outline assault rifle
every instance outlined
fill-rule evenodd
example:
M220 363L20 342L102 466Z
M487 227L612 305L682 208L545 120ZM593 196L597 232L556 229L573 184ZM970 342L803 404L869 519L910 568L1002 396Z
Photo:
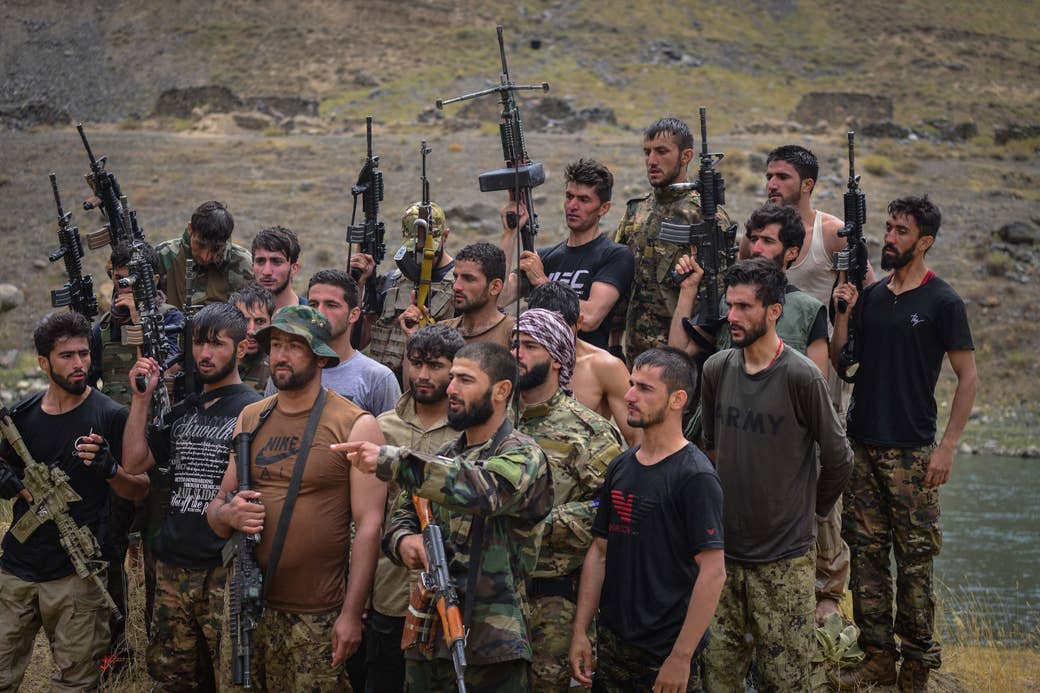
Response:
M522 250L534 252L534 237L539 231L537 215L534 210L532 189L545 182L545 174L541 163L531 163L528 154L520 114L514 93L521 90L536 90L549 91L549 83L524 85L513 83L509 75L504 46L503 27L497 26L497 33L502 69L498 86L449 99L436 101L437 108L442 109L444 105L480 97L489 94L497 94L501 100L502 112L499 127L505 168L483 173L478 178L480 192L509 190L511 199L527 208L528 220L519 231L519 240ZM531 287L525 273L520 273L520 295L525 296ZM507 217L507 225L511 228L516 228L518 220L516 214L510 213Z
M176 358L165 330L165 320L157 308L158 296L154 276L154 269L141 253L134 252L128 266L129 276L118 280L118 288L132 288L135 305L139 315L140 323L123 325L122 343L139 346L141 355L155 360L164 372ZM171 410L170 398L165 384L161 378L152 395L153 421L157 428L164 429ZM142 394L146 388L146 377L142 374L137 374L134 385Z
M82 124L78 124L77 129L87 153L91 171L85 177L95 196L83 202L83 210L100 209L106 221L106 225L100 229L87 235L88 247L93 251L108 245L117 246L120 242L131 246L137 241L144 241L144 231L137 225L136 216L127 214L126 199L115 176L106 169L107 156L96 158L85 134Z
M848 133L849 175L846 192L843 197L845 227L838 232L838 236L846 238L847 244L844 249L833 254L834 269L838 272L837 283L852 283L860 293L863 289L868 265L868 251L863 232L863 228L866 222L866 204L865 195L859 187L860 176L855 174L854 161L854 132ZM858 359L853 316L850 316L847 341L839 356L838 373L841 378L851 383L858 368ZM848 309L847 301L839 300L836 307L837 311L844 314Z
M0 437L5 438L24 464L24 476L22 483L32 496L28 509L11 527L10 534L22 544L44 523L51 521L56 525L60 543L79 577L91 580L98 587L106 603L117 619L123 618L100 576L107 566L107 562L102 559L99 544L89 528L78 526L69 513L69 504L83 499L70 485L68 476L62 469L37 462L32 456L12 420L8 408L0 408Z
M63 258L68 281L63 288L51 291L52 306L57 307L69 306L74 311L90 320L99 313L98 302L94 293L92 278L82 272L83 249L79 229L71 224L71 212L64 212L54 172L49 175L58 214L58 230L59 248L48 256L51 263Z
M467 664L464 651L466 636L462 620L459 597L450 575L441 531L433 514L430 501L413 494L412 498L421 526L424 547L429 567L429 571L423 571L420 575L420 590L424 593L424 597L434 601L439 616L445 642L451 654L459 693L465 693L466 689L464 677ZM475 599L475 595L467 595L467 599Z
M719 283L723 272L736 261L738 249L736 238L738 226L734 223L723 229L718 219L718 207L725 204L725 184L721 173L715 170L715 164L724 158L724 153L709 153L707 141L706 108L699 109L702 144L698 177L696 181L669 185L669 189L676 192L696 189L700 193L701 222L690 225L662 221L659 236L660 240L685 245L695 245L697 249L697 263L705 270L699 289L698 324L703 324L712 330L722 317L719 310L721 295ZM672 269L671 276L676 286L689 275L679 276Z
M421 182L422 196L418 212L418 217L413 225L416 233L416 250L422 245L422 258L420 268L420 276L416 291L416 305L429 309L429 305L433 268L436 251L432 224L433 224L429 182L426 171L427 155L432 151L423 139L420 149L422 164ZM418 326L422 327L434 322L433 318L427 314L419 321Z
M182 370L178 375L175 384L175 398L180 400L200 392L200 385L197 381L193 350L194 328L194 314L201 307L193 303L194 288L196 280L196 273L193 259L187 258L186 262L185 295L183 307L184 323L182 334Z
M236 532L223 548L224 566L234 563L229 585L229 606L232 655L233 684L251 688L252 633L256 629L263 611L262 587L263 577L255 555L255 550L260 535ZM234 440L239 491L249 490L250 482L249 473L251 434L243 430ZM233 494L228 493L227 500L231 501Z
M366 116L366 129L367 155L356 183L352 187L353 207L350 225L345 238L348 245L348 268L354 244L359 245L359 251L372 257L376 267L383 260L386 251L384 223L378 220L379 204L384 198L383 174L379 169L379 156L373 156L372 137L372 116ZM375 268L366 284L364 292L364 313L378 312L378 273ZM359 226L355 224L358 197L361 196L364 220ZM352 269L351 274L355 280L360 279L360 271Z

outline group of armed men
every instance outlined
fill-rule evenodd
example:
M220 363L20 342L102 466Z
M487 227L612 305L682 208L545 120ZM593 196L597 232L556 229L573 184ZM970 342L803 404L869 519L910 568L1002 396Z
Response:
M231 242L233 214L219 201L197 207L182 237L144 253L163 292L156 307L172 330L184 321L175 305L205 305L191 319L191 351L202 390L175 405L166 427L152 426L149 407L164 367L120 340L121 326L139 319L128 289L118 289L96 327L75 311L51 313L35 329L34 342L49 388L13 408L11 418L35 459L62 464L81 499L72 514L103 546L111 595L125 615L127 537L139 530L147 576L147 668L157 691L231 688L224 544L234 531L259 536L255 554L265 574L262 615L252 637L251 685L269 691L450 691L460 684L437 606L418 585L429 562L417 507L421 498L443 531L448 568L465 613L464 684L469 691L564 691L575 685L605 691L742 691L751 666L760 691L808 691L816 625L836 612L848 588L866 659L840 674L840 685L895 684L919 692L941 660L934 630L933 558L941 548L938 489L946 480L978 385L964 302L924 261L940 230L940 210L926 197L902 197L888 205L879 281L870 268L864 290L836 278L831 256L845 247L842 220L812 207L818 161L804 146L784 145L770 152L765 173L768 201L747 219L737 261L720 277L722 322L697 320L702 271L694 248L659 238L662 221L692 224L701 218L699 194L685 187L695 142L685 123L665 117L642 133L649 194L629 202L613 238L600 227L611 206L612 173L602 164L584 158L566 167L564 201L568 239L511 259L527 209L506 202L499 245L479 241L450 254L446 215L432 205L436 253L428 300L417 306L418 261L412 235L419 205L405 210L399 267L372 284L373 257L353 251L347 268L316 271L302 297L292 287L301 265L297 234L278 225L257 232L249 251ZM0 692L19 688L41 624L51 644L55 690L89 690L128 653L125 635L96 582L79 577L63 552L56 528L43 526L23 543L7 534L0 559ZM31 507L17 454L3 447L0 491L15 502L14 523ZM958 379L948 424L937 445L934 389L945 356ZM836 374L852 321L858 366L850 399ZM107 269L114 281L126 276L130 250L116 246ZM505 312L520 290L517 271L531 286L518 317ZM377 309L362 315L361 288L379 286ZM249 460L236 460L233 439L250 431ZM185 286L187 260L195 263L195 283ZM239 469L249 470L248 491L238 484Z

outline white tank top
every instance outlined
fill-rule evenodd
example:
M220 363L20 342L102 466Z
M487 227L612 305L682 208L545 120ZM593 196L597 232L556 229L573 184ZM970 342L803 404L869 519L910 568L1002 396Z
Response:
M786 273L788 281L815 298L825 305L829 305L834 285L835 276L833 270L832 258L828 256L824 244L822 226L822 215L818 210L815 215L810 242L810 248L801 261L787 268Z

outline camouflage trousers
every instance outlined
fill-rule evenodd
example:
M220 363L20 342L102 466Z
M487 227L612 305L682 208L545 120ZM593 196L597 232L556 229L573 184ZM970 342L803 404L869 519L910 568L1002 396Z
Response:
M559 596L543 596L531 599L531 610L530 629L533 654L531 664L531 685L533 693L549 693L573 690L588 690L583 688L570 688L572 678L569 660L569 652L571 637L571 628L577 606L565 597ZM596 639L594 631L589 633L595 658Z
M529 671L529 663L525 660L512 660L493 664L466 666L465 681L468 693L526 693L530 692ZM452 660L439 658L430 660L406 659L404 693L448 693L458 690Z
M814 549L805 555L759 564L743 563L726 559L727 578L710 632L710 638L705 657L705 682L707 691L723 693L743 693L749 664L753 659L758 669L758 690L763 693L781 691L810 691L810 666L815 644Z
M597 628L598 654L592 689L593 693L621 693L648 692L652 690L664 658L623 642L618 635L601 623ZM686 691L690 693L702 690L700 671L701 656L699 652L692 660Z
M172 691L214 690L219 664L220 644L225 615L224 611L227 571L224 567L198 570L175 567L158 560L156 564L156 590L154 619L146 657L149 674L156 683L154 690Z
M344 665L332 667L332 629L341 609L317 614L288 613L266 608L253 635L254 649L251 666L253 690L280 693L284 691L305 691L309 693L340 692L350 693L352 688Z
M100 589L92 581L83 579L74 574L63 578L42 582L29 582L0 570L0 691L18 691L30 660L38 631L43 628L49 642L54 668L51 678L51 689L55 691L93 691L99 688L101 658L109 644L109 610Z
M940 508L937 488L925 488L923 484L934 445L913 449L884 448L852 442L855 459L853 473L845 497L843 535L851 550L852 568L850 587L852 592L855 622L861 628L860 645L895 651L894 635L899 635L903 659L918 659L931 669L941 665L941 647L934 637L933 557L940 552L942 538L939 522ZM894 628L892 615L893 593L889 553L894 553L896 567Z
M816 572L815 589L817 601L828 597L840 603L845 594L850 571L850 549L841 536L842 501L840 497L829 513L824 516L816 515L817 534L816 549Z

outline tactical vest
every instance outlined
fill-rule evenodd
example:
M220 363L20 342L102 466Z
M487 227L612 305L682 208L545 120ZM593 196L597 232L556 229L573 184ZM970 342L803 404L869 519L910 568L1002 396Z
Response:
M126 406L130 405L132 396L127 375L137 359L137 347L133 345L124 345L121 340L121 327L113 324L111 313L105 313L99 322L102 346L101 363L101 391L119 404Z
M388 367L400 378L402 360L404 355L407 339L397 320L400 315L412 302L413 283L403 276L400 270L394 270L387 278L388 288L384 296L381 313L373 324L370 342L364 351L366 355ZM431 285L430 302L430 312L436 321L448 319L454 316L453 294L454 272L450 272L439 282Z

